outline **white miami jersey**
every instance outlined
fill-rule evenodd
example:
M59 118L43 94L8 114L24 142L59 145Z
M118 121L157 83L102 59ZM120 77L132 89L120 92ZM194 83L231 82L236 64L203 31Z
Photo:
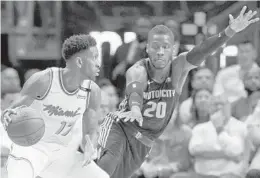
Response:
M88 104L90 95L91 87L91 80L85 80L82 84L80 88L75 91L71 93L64 88L62 76L62 68L49 68L51 75L51 79L48 90L47 90L45 95L37 100L34 101L31 107L39 111L45 123L45 132L43 137L40 142L33 146L33 148L43 144L48 146L54 145L67 146L71 141L73 136L72 131L74 126L78 120L82 120L83 115Z

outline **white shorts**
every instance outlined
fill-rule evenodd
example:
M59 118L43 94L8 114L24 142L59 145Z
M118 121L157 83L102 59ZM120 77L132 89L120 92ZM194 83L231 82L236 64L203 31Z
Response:
M76 159L74 158L76 154L76 150L64 149L54 149L51 151L47 151L43 149L38 149L31 147L21 147L15 145L11 150L7 163L8 178L20 178L18 177L27 178L33 178L40 175L48 170L56 172L62 177L68 173L66 171L70 169Z
M8 158L7 167L8 174L8 178L35 178L37 175L41 178L102 178L109 178L108 174L100 168L93 162L88 165L83 167L82 165L84 157L83 154L69 149L55 150L49 153L47 153L41 150L30 147L19 147L15 146L10 152L16 157L11 156Z
M12 146L10 153L7 163L8 178L16 178L20 177L27 178L34 178L45 166L48 162L49 160L48 155L47 155L43 152L38 150L31 147L22 147L14 146L13 148Z

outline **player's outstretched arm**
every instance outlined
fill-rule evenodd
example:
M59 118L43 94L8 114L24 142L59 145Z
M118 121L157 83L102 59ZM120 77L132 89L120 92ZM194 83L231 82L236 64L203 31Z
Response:
M252 10L251 10L246 13L245 12L247 8L244 6L240 13L238 17L234 19L232 15L230 13L229 17L230 25L223 31L218 34L207 39L203 42L200 44L196 46L189 52L188 51L187 58L186 58L189 63L193 65L198 66L204 61L206 57L216 50L226 42L235 34L243 30L249 26L249 25L259 21L259 18L256 18L252 19L257 13L257 11L252 12Z
M129 121L133 122L134 120L138 121L138 122L141 127L142 123L142 117L141 110L143 106L143 92L147 86L147 74L146 70L143 66L138 63L137 63L130 68L129 68L127 72L126 73L126 96L128 100L129 107L131 111L127 113L120 115L125 118L124 120L125 122Z
M11 121L9 116L8 118L8 114L15 113L15 109L22 106L30 106L34 101L35 100L40 100L44 98L48 92L49 86L50 88L51 75L51 71L49 70L46 70L36 73L30 78L27 81L24 85L20 93L20 94L19 98L12 103L10 107L3 112L1 119L2 123L4 123L4 126L7 126L10 121Z
M82 125L82 134L83 136L82 143L84 150L84 157L83 166L89 164L92 159L93 159L93 155L95 154L95 149L98 137L97 138L98 132L98 121L101 116L99 113L100 109L101 99L101 92L99 87L96 83L92 82L91 92L87 107L85 112L83 116Z

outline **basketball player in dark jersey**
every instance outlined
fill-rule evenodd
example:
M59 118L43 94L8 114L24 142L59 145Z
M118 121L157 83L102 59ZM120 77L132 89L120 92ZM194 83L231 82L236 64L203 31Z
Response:
M127 178L131 176L135 170L139 168L143 162L146 156L149 152L154 140L159 137L169 122L172 114L178 102L182 89L183 85L190 70L198 66L203 62L204 58L213 52L219 47L229 40L235 33L241 31L251 24L259 20L259 18L250 20L256 13L251 11L245 13L246 8L245 6L235 20L230 14L230 25L222 32L206 40L188 52L180 54L178 57L173 57L174 45L174 37L170 29L163 25L157 25L149 32L147 50L149 57L138 62L129 69L126 74L126 97L122 102L117 112L108 114L101 125L101 130L99 140L99 158L96 163L108 173L111 178Z

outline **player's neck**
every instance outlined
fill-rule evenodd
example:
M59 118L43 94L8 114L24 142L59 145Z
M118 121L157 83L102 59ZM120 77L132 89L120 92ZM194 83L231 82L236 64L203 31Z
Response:
M64 81L62 81L64 86L67 91L72 92L78 89L81 84L83 80L82 81L81 76L79 70L74 70L69 67L67 67L63 69L62 76L62 80Z
M157 69L153 67L155 66L152 66L152 76L151 76L153 79L154 80L159 83L160 83L164 82L169 75L171 65L167 65L166 67L162 69Z

